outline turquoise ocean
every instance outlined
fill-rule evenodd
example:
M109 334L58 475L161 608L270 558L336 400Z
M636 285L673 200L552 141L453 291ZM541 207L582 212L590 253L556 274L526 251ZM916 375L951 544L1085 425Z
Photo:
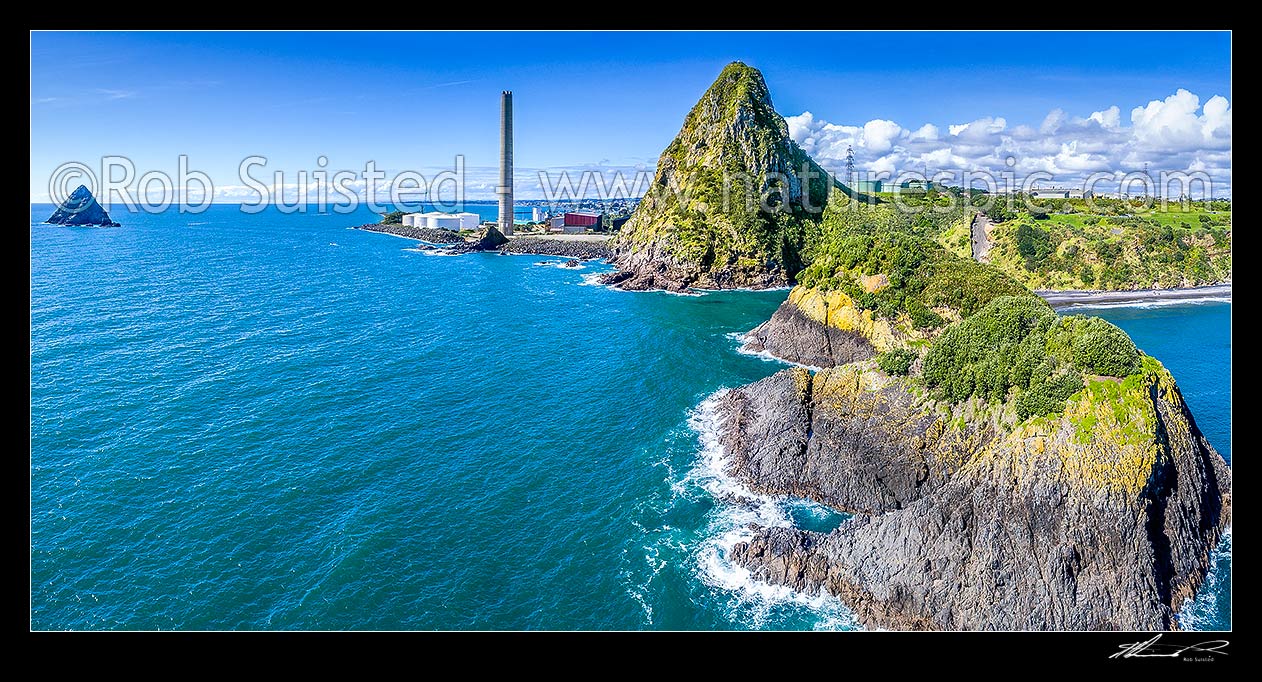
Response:
M808 598L759 583L724 559L751 521L829 530L843 518L808 502L749 496L719 471L707 398L781 369L781 363L739 353L734 336L768 318L787 291L705 293L698 296L613 291L592 282L607 266L591 263L576 271L538 264L557 259L480 254L446 258L416 251L409 240L346 229L375 219L366 209L352 215L242 213L234 206L215 206L200 214L113 214L121 229L60 228L38 225L54 208L36 205L31 223L31 626L36 629L509 629L854 629L851 612L831 597ZM1091 309L1121 326L1173 371L1205 435L1229 459L1231 416L1230 303L1206 302L1188 305ZM1186 626L1205 629L1230 627L1230 538L1202 592L1182 614Z

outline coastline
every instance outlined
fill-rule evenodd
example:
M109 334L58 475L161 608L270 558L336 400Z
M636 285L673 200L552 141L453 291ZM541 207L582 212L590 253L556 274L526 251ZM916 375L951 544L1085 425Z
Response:
M594 234L522 234L507 237L507 241L497 248L483 248L477 244L476 237L472 240L459 233L447 229L419 228L398 224L373 223L349 228L418 241L451 255L476 251L497 252L502 254L548 256L587 260L609 258L614 254L607 244L614 235Z
M1130 305L1172 304L1182 302L1231 301L1231 283L1196 287L1165 289L1123 290L1116 291L1096 290L1034 290L1035 293L1056 309L1078 306L1111 305L1115 306Z

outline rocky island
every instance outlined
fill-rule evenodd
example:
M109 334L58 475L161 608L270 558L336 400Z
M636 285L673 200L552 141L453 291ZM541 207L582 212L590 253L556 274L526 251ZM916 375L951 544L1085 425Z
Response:
M784 119L774 109L761 72L738 61L728 65L689 113L680 132L661 155L652 185L616 240L612 262L619 270L604 279L609 284L628 290L681 290L693 286L704 288L763 288L788 285L803 266L800 254L836 182L791 139Z
M45 222L49 224L68 226L84 226L117 227L121 225L111 220L108 214L99 204L88 188L83 185L79 185Z
M831 532L754 527L752 538L732 547L727 558L760 579L809 594L832 593L849 605L866 626L897 629L1034 630L1178 629L1178 611L1204 581L1213 549L1230 523L1232 473L1201 433L1171 374L1114 325L1095 317L1061 316L1002 268L959 255L933 238L941 229L832 190L833 180L788 186L785 212L736 214L717 209L715 175L720 169L754 174L787 169L807 158L787 137L757 71L734 62L689 114L683 130L663 155L654 186L688 190L647 196L617 241L611 285L632 289L796 285L773 317L743 336L745 348L801 365L720 395L716 411L726 470L758 493L808 498L851 516ZM815 217L796 208L812 200L826 201L827 209ZM944 221L969 224L962 212Z

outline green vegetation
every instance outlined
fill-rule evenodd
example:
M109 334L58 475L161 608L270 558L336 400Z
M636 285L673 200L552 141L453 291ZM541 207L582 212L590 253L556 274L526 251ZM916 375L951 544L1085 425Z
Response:
M881 354L876 357L876 362L879 368L888 374L895 375L905 375L909 374L911 366L917 357L916 353L905 349L896 349Z
M819 209L825 205L834 180L789 138L787 124L775 111L761 73L741 62L729 64L686 117L681 131L662 154L653 184L618 239L638 249L656 243L677 263L704 272L729 271L757 273L780 268L789 280L802 268L801 254L811 225L819 220ZM776 179L775 174L787 168L798 174L805 165L814 175L803 181L800 194L789 192L789 178Z
M1083 388L1083 373L1125 377L1140 370L1140 353L1125 333L1102 319L1079 316L1059 318L1043 300L1027 295L996 298L972 316L947 328L931 345L923 363L923 379L938 398L958 402L977 396L989 401L1005 401L1015 390L1015 406L1020 419L1062 411L1068 398Z
M798 276L799 284L823 290L840 290L847 294L859 309L873 310L887 319L905 311L917 328L930 329L942 326L946 322L934 308L949 308L964 316L972 314L994 298L1028 293L1024 287L995 268L956 256L924 235L961 216L941 216L922 221L887 206L869 207L835 198L825 212L820 228L807 252L811 264ZM869 292L859 283L862 276L885 275L889 284Z
M1127 334L1116 326L1100 318L1075 315L1060 318L1057 324L1049 329L1047 339L1047 352L1092 374L1123 377L1138 371L1140 367L1140 353Z
M1231 276L1231 204L1225 201L1201 202L1156 206L1149 200L1091 199L1059 199L1034 201L1034 210L1019 209L1000 201L985 212L998 223L991 234L994 244L989 256L991 262L1028 286L1037 289L1125 289L1206 285L1226 280ZM936 237L939 242L961 254L961 235L944 232Z
M380 222L383 224L402 224L403 217L408 212L400 210L397 210L382 214L382 218Z

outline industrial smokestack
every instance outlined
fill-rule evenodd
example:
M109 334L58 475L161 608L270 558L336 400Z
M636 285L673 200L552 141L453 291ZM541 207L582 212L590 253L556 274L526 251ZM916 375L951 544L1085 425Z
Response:
M512 235L514 222L513 179L513 134L512 91L502 91L501 102L500 150L500 178L497 193L499 197L499 230L505 235Z

